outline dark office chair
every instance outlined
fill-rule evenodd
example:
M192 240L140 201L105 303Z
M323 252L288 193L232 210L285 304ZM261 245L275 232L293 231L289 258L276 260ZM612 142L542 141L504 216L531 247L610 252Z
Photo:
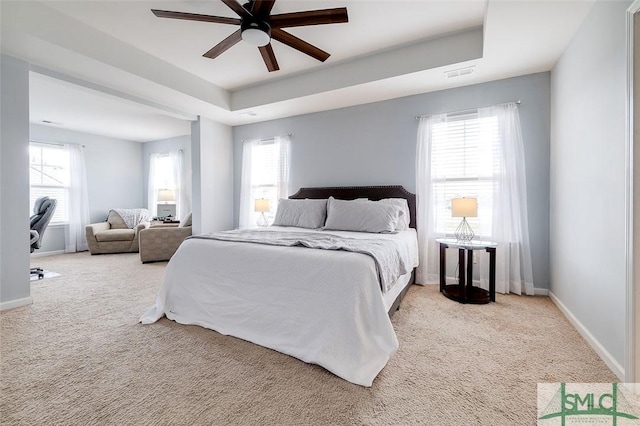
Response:
M47 196L43 196L36 200L34 206L34 213L30 218L30 248L31 254L35 250L40 248L44 233L52 217L57 205L57 200L51 199ZM37 267L30 268L30 275L38 275L38 279L44 278L44 269Z

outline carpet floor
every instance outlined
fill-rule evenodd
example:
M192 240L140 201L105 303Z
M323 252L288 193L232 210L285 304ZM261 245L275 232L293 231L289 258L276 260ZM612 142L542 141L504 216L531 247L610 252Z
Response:
M536 392L538 382L612 382L618 380L548 298L498 295L496 303L485 305L462 305L444 298L434 286L413 286L392 321L401 346L369 388L351 384L318 367L265 348L197 326L184 326L165 319L146 327L137 323L139 316L153 304L167 263L140 264L138 254L91 255L79 253L37 258L38 265L59 272L60 276L31 283L32 305L0 313L0 424L11 425L69 424L198 425L533 425L537 419Z

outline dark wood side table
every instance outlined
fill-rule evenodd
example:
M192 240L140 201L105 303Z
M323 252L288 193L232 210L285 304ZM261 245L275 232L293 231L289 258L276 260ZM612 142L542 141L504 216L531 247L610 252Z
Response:
M460 241L455 239L439 238L435 240L440 244L440 291L448 298L462 303L485 304L491 302L495 302L495 255L497 243L488 241ZM475 286L473 286L473 250L484 250L489 253L490 270L489 273L489 291ZM446 249L450 247L453 248L458 248L459 258L459 283L446 285ZM465 256L467 261L465 266Z

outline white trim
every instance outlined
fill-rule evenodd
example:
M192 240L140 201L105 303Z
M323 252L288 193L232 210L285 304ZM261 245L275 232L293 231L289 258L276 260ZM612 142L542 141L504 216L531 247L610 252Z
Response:
M635 341L636 334L635 313L639 307L635 306L635 290L636 284L634 243L639 237L635 235L634 223L636 219L634 212L634 182L637 172L634 159L635 155L634 142L634 76L635 48L634 44L635 23L634 16L640 9L640 0L636 0L627 10L626 23L627 49L627 70L626 81L627 85L625 114L626 124L625 146L626 150L625 219L625 262L626 306L625 337L625 349L624 360L626 373L623 380L630 383L637 381L635 366L636 347L639 343Z
M0 311L2 311L16 308L29 305L33 303L33 300L31 296L28 297L0 303Z
M605 348L571 312L550 290L549 292L549 296L552 301L565 316L587 342L620 380L624 381L625 374L623 368Z
M48 224L48 228L64 228L68 226L68 221L64 221L66 222L51 222Z
M550 292L550 290L545 288L534 288L534 296L549 296Z
M35 258L51 256L65 253L65 250L54 250L56 251L39 252L33 253L31 254L31 258Z

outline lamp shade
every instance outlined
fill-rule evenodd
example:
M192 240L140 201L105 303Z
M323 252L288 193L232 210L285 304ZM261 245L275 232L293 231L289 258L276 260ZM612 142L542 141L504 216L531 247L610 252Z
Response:
M452 217L477 217L477 198L455 198L451 200L452 213Z
M173 190L169 189L161 189L159 190L158 191L158 202L175 202L175 194Z
M255 212L262 212L262 213L271 211L270 210L270 203L269 199L266 199L262 198L260 199L256 199L255 201L254 208Z

